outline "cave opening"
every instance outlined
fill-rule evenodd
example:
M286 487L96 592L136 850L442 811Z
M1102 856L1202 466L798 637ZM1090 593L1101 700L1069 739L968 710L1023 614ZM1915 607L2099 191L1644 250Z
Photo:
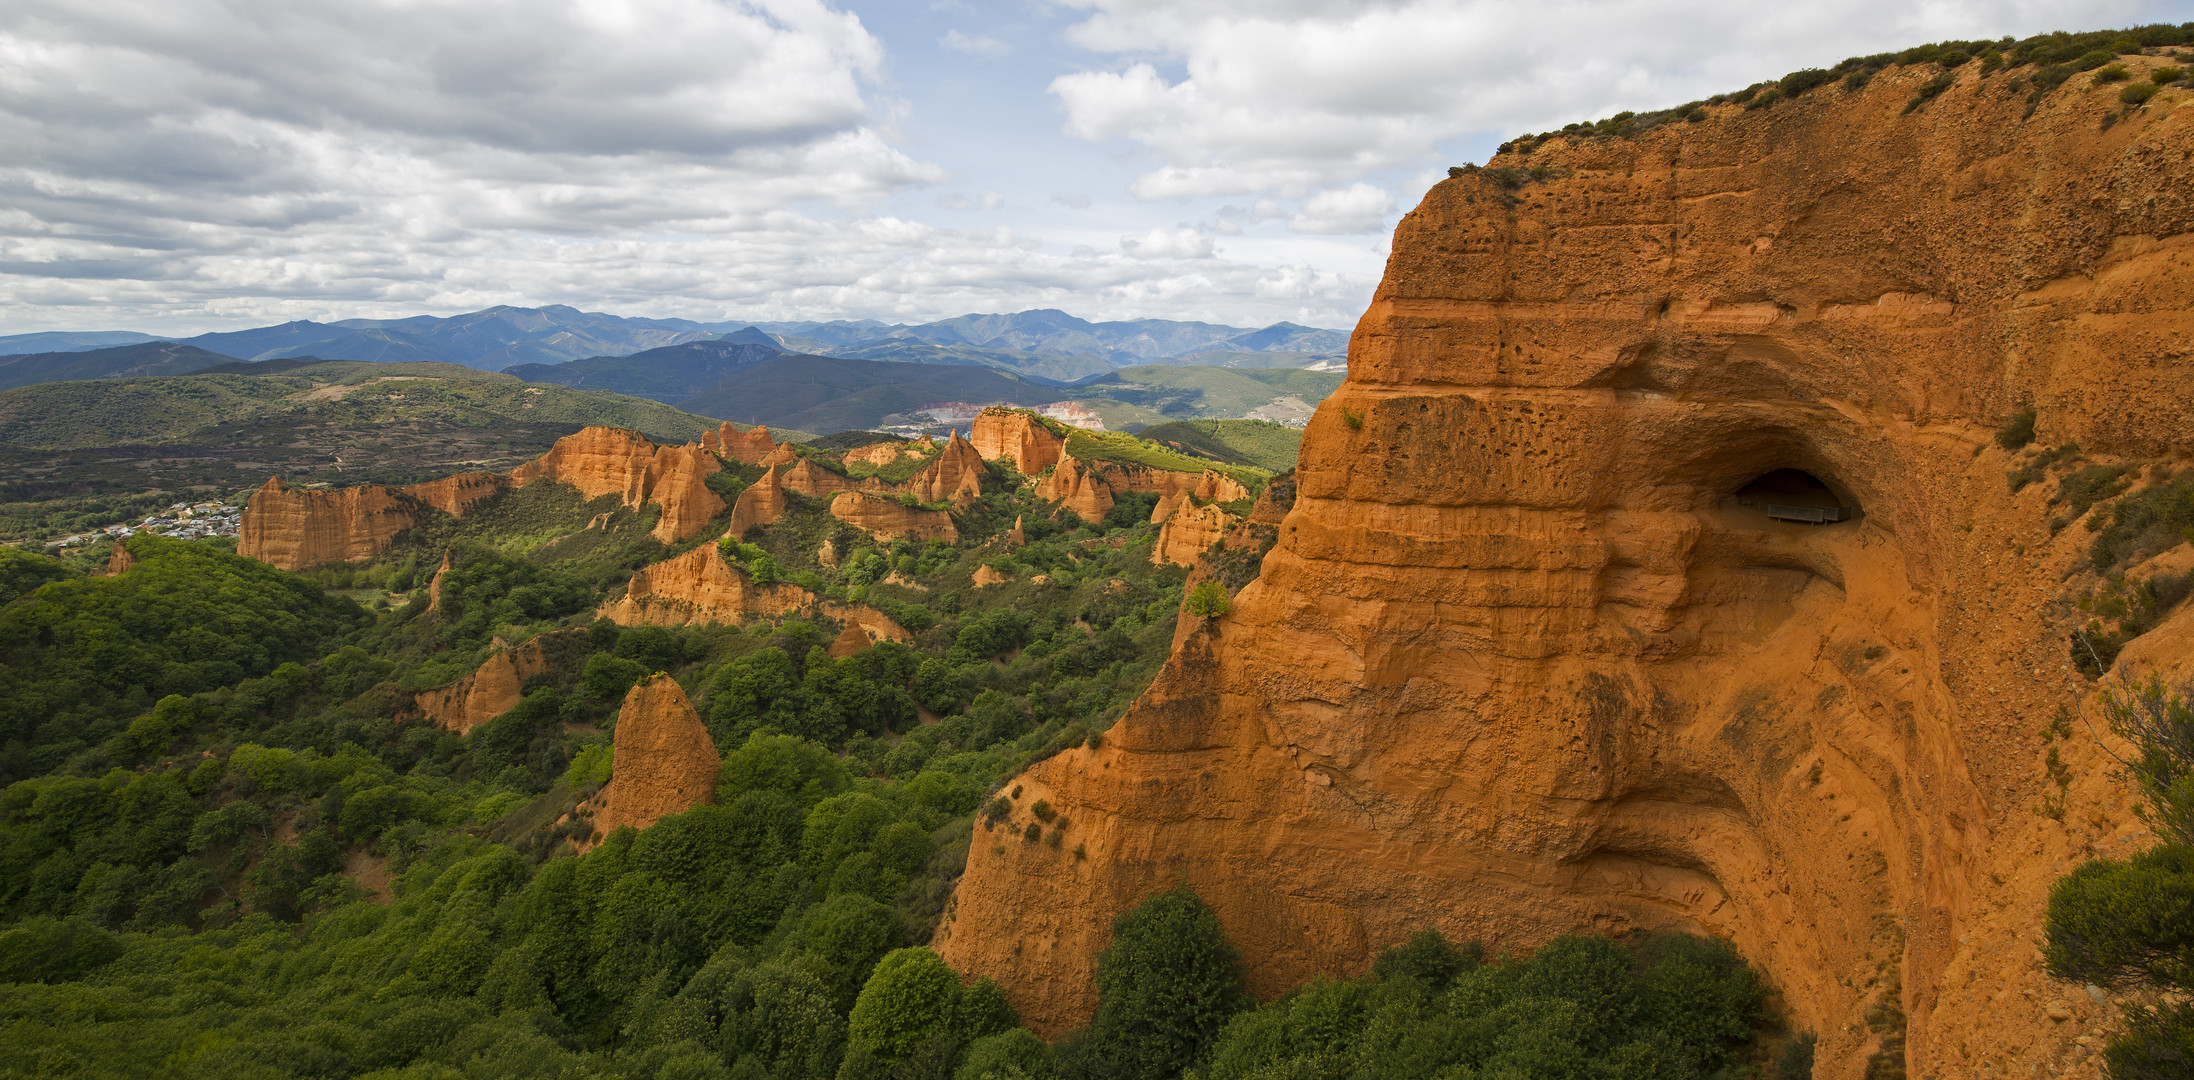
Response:
M1799 469L1782 468L1761 474L1737 490L1734 497L1739 505L1757 509L1773 520L1812 525L1819 525L1855 519L1860 515L1858 506L1838 493L1836 489L1810 473Z

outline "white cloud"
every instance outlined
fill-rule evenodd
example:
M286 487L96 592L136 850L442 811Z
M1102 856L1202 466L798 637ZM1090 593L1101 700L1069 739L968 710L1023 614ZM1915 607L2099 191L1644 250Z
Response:
M1288 226L1292 231L1323 234L1368 233L1382 231L1386 217L1395 209L1395 199L1384 189L1360 182L1343 189L1320 191L1305 201L1301 211L1289 219Z
M987 35L969 34L955 29L949 31L940 39L940 43L949 49L969 55L995 59L1007 56L1012 48L1005 42Z
M1155 227L1139 235L1120 237L1120 247L1129 256L1139 259L1199 259L1212 257L1215 252L1213 237L1191 228L1184 227L1173 229Z
M1119 59L1117 64L1061 75L1049 85L1067 113L1063 130L1080 139L1137 143L1157 161L1130 186L1141 199L1261 193L1292 199L1395 169L1424 166L1442 143L1487 132L1514 133L1701 97L1804 67L1931 40L2122 24L2149 7L2141 0L1970 0L1962 3L1865 0L1823 5L1761 5L1755 0L1553 0L1532 4L1488 0L1061 0L1089 13L1069 34L1081 46Z
M15 0L0 10L0 305L39 304L70 296L162 296L185 308L313 296L360 302L447 295L467 265L504 267L539 253L612 259L642 236L732 236L771 229L798 205L851 207L943 174L891 147L871 120L864 89L882 66L882 45L852 16L812 0L356 0L324 5L282 0Z
M1093 206L1093 200L1086 194L1075 192L1056 192L1051 197L1051 201L1058 204L1074 210L1085 210Z

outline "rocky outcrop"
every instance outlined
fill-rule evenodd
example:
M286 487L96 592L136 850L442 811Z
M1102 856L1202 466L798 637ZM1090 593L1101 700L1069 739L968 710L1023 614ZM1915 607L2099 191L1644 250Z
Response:
M508 487L508 479L499 474L474 471L399 489L405 494L452 517L463 517L474 504L500 493Z
M1215 543L1224 537L1237 520L1215 505L1198 506L1188 503L1180 506L1165 519L1153 546L1151 561L1156 564L1171 563L1191 567Z
M972 575L972 585L978 589L1011 582L1012 576L997 570L985 564L977 566Z
M462 518L476 505L508 488L546 479L570 484L590 498L615 493L632 509L654 501L662 512L651 535L669 544L699 533L726 505L705 483L722 466L702 443L662 448L634 431L591 426L558 441L548 453L505 476L472 472L401 488L372 485L330 490L296 489L273 477L248 502L240 525L238 553L290 570L372 559L391 548L399 535L436 512Z
M1377 950L1425 927L1520 950L1563 932L1677 928L1730 938L1770 977L1798 1028L1820 1033L1819 1075L2007 1076L2070 1069L2082 1038L2114 1022L2114 1005L2047 980L2033 956L2049 882L2090 853L2125 853L2146 835L2087 725L2045 746L2051 716L2093 709L2092 686L2069 666L2063 575L2077 572L2092 533L2054 525L2048 482L2008 491L2013 456L1991 437L2005 416L2032 402L2042 445L2074 443L2101 462L2193 455L2194 115L2180 96L2136 110L2077 76L2025 118L2026 96L1967 64L1939 97L1905 110L1935 68L1890 69L1856 91L1830 86L1762 110L1728 107L1630 139L1555 140L1498 166L1547 165L1549 179L1504 189L1516 172L1463 174L1436 185L1397 228L1385 279L1352 338L1347 380L1311 420L1280 539L1226 616L1185 627L1167 667L1101 744L1047 758L1014 782L1074 823L1063 846L977 843L937 947L960 973L997 978L1026 1021L1053 1033L1088 1019L1094 963L1115 914L1182 879L1214 906L1260 994L1364 968ZM1807 473L1838 520L1801 524L1744 495L1759 479ZM2071 771L2061 816L2041 815L2052 750Z
M777 469L780 481L784 488L802 495L818 498L826 497L835 492L848 489L851 485L847 477L833 472L806 458L798 458L791 466Z
M845 466L865 465L878 468L891 465L910 453L919 452L915 443L908 442L883 442L845 450L841 460Z
M955 544L959 536L950 515L943 511L908 507L895 500L860 492L842 492L832 500L829 510L833 517L863 530L879 539L906 538L920 543L935 539Z
M743 432L737 430L728 422L722 422L716 431L704 434L702 445L707 449L714 451L729 459L748 464L759 464L777 448L767 426L758 426Z
M845 627L841 640L847 633L860 634L863 649L877 642L890 641L904 644L913 641L913 635L894 620L877 609L864 604L825 603L819 606L821 613L826 617L840 621Z
M474 671L450 686L418 693L414 697L414 707L432 723L462 735L512 709L522 700L524 682L533 676L551 671L561 662L572 660L574 651L584 653L584 631L562 631L538 636L512 649L499 649Z
M1065 451L1065 439L1055 432L1041 419L1028 411L994 407L984 409L976 418L971 428L969 441L980 457L986 460L1009 460L1017 471L1027 476L1035 476L1058 464Z
M1037 485L1036 494L1040 499L1060 503L1087 522L1101 521L1115 503L1111 488L1099 473L1071 456L1067 456Z
M1149 521L1154 524L1160 524L1164 522L1185 506L1192 505L1188 494L1184 494L1162 496L1154 505Z
M677 626L719 623L744 626L753 617L772 617L805 610L813 604L814 597L804 589L788 584L756 585L741 571L725 561L714 544L706 544L678 557L644 567L632 576L623 594L604 604L598 615L621 625L643 624Z
M762 457L758 464L767 467L771 467L795 463L801 459L790 442L778 445Z
M127 546L126 538L118 538L112 543L108 560L101 570L93 572L92 576L104 576L109 577L121 575L136 565L137 560Z
M297 489L276 478L270 478L248 501L239 526L238 553L284 570L302 570L324 565L366 561L389 549L400 534L417 523L427 506L396 488L373 485L336 489Z
M722 467L701 444L662 448L635 431L593 426L558 441L547 454L516 469L511 476L511 485L520 487L542 479L569 484L590 498L613 494L620 496L627 507L636 509L655 501L662 513L651 535L667 544L691 537L725 509L724 501L706 486L706 477Z
M989 475L981 457L970 443L954 431L931 463L908 480L900 490L925 503L949 503L956 508L964 508L979 499L982 493L982 480Z
M451 550L445 549L444 557L430 580L428 588L429 602L428 612L439 611L441 604L442 588L445 577L453 569L453 556Z
M790 507L784 487L776 469L765 469L762 476L753 484L740 492L734 504L732 517L726 535L735 539L743 539L752 527L772 525L780 520Z
M624 825L643 830L662 818L684 812L712 800L722 759L685 691L669 676L658 673L633 687L619 710L613 737L611 781L583 808L592 814L595 830L604 835Z

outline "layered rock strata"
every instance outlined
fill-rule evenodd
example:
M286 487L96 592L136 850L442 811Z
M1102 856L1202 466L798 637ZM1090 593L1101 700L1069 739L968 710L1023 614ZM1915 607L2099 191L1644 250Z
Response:
M644 624L678 626L717 623L742 626L755 617L774 617L805 610L814 603L814 595L797 586L788 584L756 585L740 570L727 563L712 542L677 557L636 570L623 593L604 604L598 614L620 625Z
M1065 440L1039 418L1027 411L992 407L983 410L972 424L968 441L984 460L1009 460L1016 470L1026 476L1036 476L1059 463L1065 451Z
M949 543L957 543L958 533L949 513L906 506L895 500L860 492L841 492L830 502L829 511L832 516L877 538L886 540L904 538L920 542L939 540Z
M2092 716L2094 687L2070 668L2064 593L2094 534L2059 521L2050 482L2011 491L1995 428L2024 403L2037 409L2040 446L2072 443L2105 464L2193 455L2194 113L2179 90L2132 110L2082 75L2026 113L2027 95L1967 64L1939 97L1906 111L1931 69L1903 68L1754 111L1729 107L1631 139L1556 140L1499 167L1547 166L1544 182L1469 171L1436 185L1398 227L1385 279L1351 340L1348 380L1311 420L1279 542L1225 617L1188 626L1151 689L1101 743L1046 759L1014 782L1074 823L1064 846L977 843L937 947L962 974L995 977L1030 1024L1055 1033L1090 1016L1093 966L1115 914L1182 879L1214 906L1260 994L1363 969L1376 951L1427 925L1499 948L1526 948L1562 932L1676 928L1731 938L1770 977L1797 1028L1820 1034L1819 1077L2016 1075L2097 1067L2074 1040L2108 1032L2116 1004L2046 979L2034 952L2049 882L2086 856L2130 851L2146 837L2088 724L2045 746L2059 708ZM2184 608L2122 654L2120 666L2186 664ZM1746 494L1792 473L1827 495L1795 508ZM2051 751L2071 770L2059 813L2043 815Z
M591 813L596 831L604 835L626 825L641 830L667 816L682 813L712 800L720 766L719 753L686 693L673 679L659 673L634 686L620 708L613 736L611 781L583 808Z

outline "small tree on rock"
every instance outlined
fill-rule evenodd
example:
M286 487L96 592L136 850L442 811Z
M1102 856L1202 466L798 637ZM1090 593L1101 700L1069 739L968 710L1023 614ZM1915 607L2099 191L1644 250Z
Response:
M1215 581L1209 581L1198 585L1191 589L1187 598L1187 610L1191 616L1208 619L1222 615L1230 610L1230 601L1223 585Z

